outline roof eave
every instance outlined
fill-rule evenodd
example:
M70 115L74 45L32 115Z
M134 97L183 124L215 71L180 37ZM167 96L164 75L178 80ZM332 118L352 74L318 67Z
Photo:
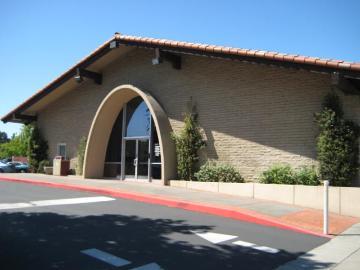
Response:
M33 95L11 111L2 117L1 120L3 123L10 122L22 123L22 121L13 117L15 114L19 114L25 110L56 89L67 81L75 76L78 68L85 68L87 67L106 54L110 51L110 43L118 38L116 35L104 43L91 53L58 77L51 82Z

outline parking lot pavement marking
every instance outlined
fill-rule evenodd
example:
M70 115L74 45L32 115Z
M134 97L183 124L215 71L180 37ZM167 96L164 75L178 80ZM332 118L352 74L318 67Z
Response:
M260 246L253 243L242 241L238 240L240 241L236 241L232 243L239 246L240 246L254 249L269 253L273 253L274 254L279 252L279 250L277 249L264 246Z
M83 197L77 198L61 199L51 200L33 201L29 202L35 206L46 206L61 205L76 204L89 203L100 202L111 201L115 200L114 198L103 196L99 196L95 197Z
M5 204L0 204L0 210L15 209L19 208L23 208L32 207L33 205L29 203L3 203Z
M194 232L195 234L204 239L212 243L216 244L230 240L237 238L237 236L224 234L209 232L202 233Z
M106 252L94 248L90 249L83 250L80 252L89 256L97 259L107 263L116 267L119 267L131 264L131 262L127 260L116 256Z
M148 264L138 267L130 269L131 270L163 270L158 264L154 263L149 263L151 264Z
M102 202L117 200L114 198L103 196L97 196L95 197L83 197L77 198L61 199L51 200L33 201L26 203L10 203L0 204L0 210L5 210L21 208L35 207L50 206L60 205L81 204L87 203Z
M214 244L222 243L223 242L237 238L239 237L237 236L210 232L204 232L200 233L195 231L193 231L193 233L206 240ZM260 246L253 243L252 243L239 240L231 243L238 246L240 246L250 248L269 253L273 253L274 254L279 252L279 250L277 249L265 246Z

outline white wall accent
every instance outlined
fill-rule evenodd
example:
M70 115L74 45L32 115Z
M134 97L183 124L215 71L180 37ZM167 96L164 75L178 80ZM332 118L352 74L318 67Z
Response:
M251 183L229 183L207 182L203 182L176 180L172 180L168 182L170 186L207 191L215 192L237 196L248 197L256 199L270 200L273 201L317 209L322 209L323 205L323 186L286 185ZM330 212L337 214L356 217L360 217L360 187L329 187L329 206Z

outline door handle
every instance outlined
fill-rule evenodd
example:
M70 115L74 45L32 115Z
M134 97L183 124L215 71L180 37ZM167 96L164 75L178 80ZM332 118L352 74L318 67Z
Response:
M136 168L137 164L137 160L138 161L136 157L133 161L133 164Z

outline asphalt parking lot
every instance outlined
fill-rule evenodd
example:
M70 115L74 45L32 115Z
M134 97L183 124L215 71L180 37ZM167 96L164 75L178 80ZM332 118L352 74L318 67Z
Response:
M155 269L273 269L328 241L329 239L235 220L168 207L109 197L92 193L80 192L13 182L0 182L0 265L7 269L140 269L144 270Z

